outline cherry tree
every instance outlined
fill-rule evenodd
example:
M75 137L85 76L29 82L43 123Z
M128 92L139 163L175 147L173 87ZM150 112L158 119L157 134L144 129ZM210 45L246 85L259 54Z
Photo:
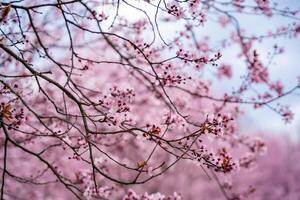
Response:
M296 92L300 87L297 76L289 78L295 81L294 87L286 88L281 80L273 79L270 69L275 58L285 53L285 40L297 41L300 31L299 10L266 0L233 1L199 0L112 0L92 1L71 0L41 1L17 0L1 2L0 68L1 188L1 199L185 199L179 189L159 189L157 185L167 180L174 185L177 180L198 180L196 171L201 171L203 178L196 187L207 189L209 199L241 199L250 197L255 191L252 180L247 181L247 174L252 174L251 168L266 150L266 143L252 134L244 135L245 127L239 125L239 119L246 115L245 106L250 106L254 109L266 108L288 123L294 118L288 103L283 105L281 99ZM249 29L249 19L256 21L262 19L275 20L282 19L282 24L271 25L259 33ZM228 177L239 177L235 180L244 180L247 186L241 188L228 182ZM272 43L267 55L257 47L264 42ZM210 188L210 179L216 183ZM236 69L244 74L236 75ZM176 169L184 169L177 173Z
M226 174L221 177L221 185L226 192L233 198L240 199L250 199L259 200L270 199L274 200L285 199L289 199L293 200L299 198L299 172L300 168L298 163L290 164L297 160L299 149L299 141L295 142L292 142L283 135L272 136L272 138L264 133L264 136L268 150L262 155L256 158L252 157L251 158L256 160L245 168L241 169L237 172L230 174ZM172 194L173 191L180 191L184 199L225 199L222 191L218 188L213 176L210 172L206 174L202 171L201 167L195 168L192 162L181 162L180 164L176 165L174 169L164 175L164 177L159 180L160 184L155 183L155 181L147 183L146 186L150 191L158 191L162 193L167 193ZM134 194L138 196L137 191L142 194L144 190L143 187L137 187Z

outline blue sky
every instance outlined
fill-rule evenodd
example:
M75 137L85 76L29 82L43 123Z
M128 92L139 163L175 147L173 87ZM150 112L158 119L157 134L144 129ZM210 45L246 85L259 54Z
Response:
M281 117L273 111L267 108L255 110L249 106L243 106L242 108L246 111L246 115L242 118L240 122L243 126L251 128L254 131L264 131L279 134L287 134L291 136L291 138L297 138L300 132L300 91L298 90L298 95L296 92L290 96L282 98L278 102L290 105L291 109L294 113L294 119L291 123L287 124L283 121ZM261 57L266 64L269 51L276 42L280 46L284 46L285 52L283 55L278 55L272 62L269 68L271 80L280 79L284 84L284 88L287 90L293 87L297 84L297 78L300 74L299 57L300 59L300 40L284 37L276 40L268 39L262 43L256 43L255 46ZM269 30L275 30L278 26L292 23L294 20L282 16L269 18L270 17L259 17L252 15L241 15L237 14L236 17L239 20L241 27L245 29L249 34L253 33L257 34L261 33L265 33ZM226 50L220 49L216 46L216 51L220 50L223 55L221 61L231 63L234 67L235 78L232 80L226 80L225 84L221 84L221 90L230 90L242 80L238 76L243 74L245 70L244 63L236 57L239 49L231 48ZM207 23L204 27L200 27L196 31L197 37L201 39L201 35L209 35L212 41L217 41L221 39L220 35L227 34L229 29L222 29L215 23ZM145 15L124 5L120 7L119 14L124 16L128 19L137 20ZM278 8L283 8L287 6L291 8L300 10L300 0L280 0L278 1L270 1L278 3ZM127 1L139 7L143 8L147 12L151 19L154 19L155 11L155 7L153 7L140 1ZM175 26L160 26L160 29L166 39L176 32L180 26L180 22ZM108 9L98 8L104 11L113 16L115 13L115 9ZM208 21L213 21L217 19L212 15L207 17ZM245 3L250 4L255 1L250 0L246 0ZM153 0L152 3L157 4L158 0ZM107 25L111 24L111 20L108 20Z

